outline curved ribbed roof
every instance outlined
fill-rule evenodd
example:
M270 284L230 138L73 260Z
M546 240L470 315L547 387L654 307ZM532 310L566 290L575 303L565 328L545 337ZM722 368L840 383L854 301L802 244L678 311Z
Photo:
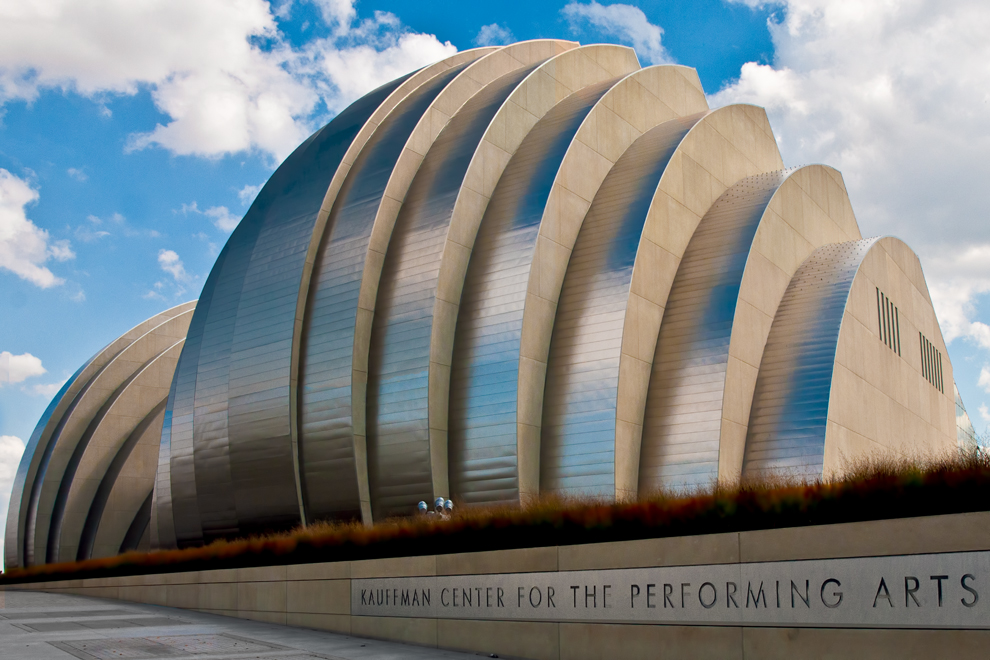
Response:
M369 92L300 145L273 174L219 255L198 301L168 310L121 336L82 367L57 394L32 436L17 474L6 531L7 566L111 555L131 548L186 546L328 519L365 521L410 513L418 501L447 496L464 505L521 502L544 491L627 499L657 488L692 486L780 468L831 475L848 459L879 450L902 454L956 444L951 368L916 255L894 238L862 240L840 173L822 164L785 170L764 110L747 104L710 109L695 70L681 66L641 67L631 48L547 39L466 51Z

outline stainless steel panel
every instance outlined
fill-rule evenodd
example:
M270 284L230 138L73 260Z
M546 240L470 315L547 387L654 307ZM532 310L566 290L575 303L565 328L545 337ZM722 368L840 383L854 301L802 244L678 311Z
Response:
M749 177L735 184L723 194L701 220L684 253L670 290L658 338L646 403L640 463L640 492L648 492L664 486L683 487L708 484L717 478L723 398L730 343L740 287L755 235L770 199L793 170L782 170Z
M696 115L662 123L636 140L617 161L604 180L586 216L569 261L558 304L548 360L541 442L541 491L615 497L615 433L617 396L622 337L633 267L650 206L668 162L685 135L704 115Z
M494 191L479 229L465 280L459 313L451 369L449 420L449 472L452 493L467 504L518 500L518 475L516 413L521 329L530 271L543 213L559 168L575 134L595 104L620 79L616 78L582 89L559 102L531 130L508 163Z
M163 435L163 453L169 456L170 493L160 493L157 507L171 503L177 544L183 546L230 535L291 526L301 521L291 429L290 375L293 332L298 293L317 217L330 183L347 149L375 109L405 78L401 78L375 90L353 104L297 148L274 173L231 236L205 285L177 371L175 399L167 406L170 432Z
M439 74L423 84L397 105L373 134L352 167L335 201L311 277L300 357L300 405L299 448L307 508L311 519L360 517L360 511L352 413L352 388L353 352L359 293L373 227L388 181L410 135L435 98L470 62L466 62Z
M449 493L434 493L431 467L429 417L429 375L433 318L442 254L454 205L472 159L494 116L511 93L539 63L508 74L488 84L462 106L438 136L416 174L398 216L384 264L376 308L371 344L368 387L368 465L374 518L413 512L416 502L440 496L449 497Z
M825 433L835 355L841 323L851 287L859 266L878 237L824 246L815 251L801 266L791 280L774 318L760 367L749 424L742 477L755 476L766 470L785 470L799 475L820 476L823 470Z

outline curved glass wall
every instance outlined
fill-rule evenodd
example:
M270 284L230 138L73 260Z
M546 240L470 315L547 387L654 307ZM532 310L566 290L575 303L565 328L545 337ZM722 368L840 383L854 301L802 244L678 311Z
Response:
M955 400L956 414L957 442L960 448L967 451L974 451L981 447L981 443L962 400L955 382L953 382L953 391Z

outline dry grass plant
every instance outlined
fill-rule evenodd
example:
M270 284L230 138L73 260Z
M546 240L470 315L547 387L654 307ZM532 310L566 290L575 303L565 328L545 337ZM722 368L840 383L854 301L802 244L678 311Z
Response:
M15 569L3 575L2 582L54 579L280 564L540 546L685 535L985 510L990 509L990 456L981 451L893 458L880 453L845 465L841 477L810 478L783 470L768 471L738 483L715 482L692 488L668 488L643 494L635 501L615 503L605 499L552 494L533 498L521 506L507 503L482 507L457 506L450 520L429 516L390 518L367 527L358 522L325 521L283 532L214 542L204 546L175 550L125 553L114 557Z

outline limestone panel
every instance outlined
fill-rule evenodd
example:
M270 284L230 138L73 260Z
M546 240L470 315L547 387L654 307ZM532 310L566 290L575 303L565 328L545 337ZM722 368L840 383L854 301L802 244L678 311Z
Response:
M47 540L39 537L36 527L39 501L42 495L43 484L38 482L38 473L46 474L53 450L60 438L52 436L67 414L74 410L75 400L86 391L94 378L126 347L155 327L176 316L193 309L197 303L193 301L171 308L139 324L112 342L84 365L71 377L52 401L27 443L14 483L6 528L5 565L10 567L31 565L34 561L36 542L39 538L43 547ZM42 526L47 529L48 513L42 515ZM42 549L37 563L43 563L46 550Z
M824 470L828 474L838 474L862 459L882 455L912 459L956 450L955 410L952 390L944 384L952 382L952 369L924 281L918 278L921 269L916 256L899 239L885 238L879 241L864 259L851 286L836 349L836 361L829 403L829 428L834 434L826 437ZM930 379L925 377L923 359L934 367Z

